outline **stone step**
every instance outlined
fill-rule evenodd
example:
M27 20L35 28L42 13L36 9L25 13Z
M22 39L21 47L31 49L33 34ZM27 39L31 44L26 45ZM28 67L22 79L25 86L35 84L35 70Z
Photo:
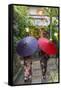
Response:
M32 69L40 69L40 62L38 61L34 61L36 62L32 62Z
M40 76L41 74L41 70L33 70L32 72L32 76L36 75L34 76Z
M32 83L41 83L41 75L42 77L41 72L40 61L36 61L32 63Z

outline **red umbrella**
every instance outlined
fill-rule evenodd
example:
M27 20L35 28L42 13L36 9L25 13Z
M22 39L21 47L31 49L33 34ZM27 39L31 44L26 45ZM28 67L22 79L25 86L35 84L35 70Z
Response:
M43 38L39 38L38 42L39 48L45 52L46 54L51 55L55 55L57 53L57 49L55 43L52 43L54 42L47 40L49 39Z

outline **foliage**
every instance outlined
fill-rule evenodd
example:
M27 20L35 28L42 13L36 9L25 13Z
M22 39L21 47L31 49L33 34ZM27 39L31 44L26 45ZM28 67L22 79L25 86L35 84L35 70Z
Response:
M14 32L16 33L14 33L17 39L19 40L19 39L24 37L24 35L25 37L27 33L26 32L25 28L29 27L27 28L29 28L29 33L28 31L29 35L34 35L35 37L39 37L39 27L35 26L33 26L32 22L33 24L31 17L29 17L28 12L28 7L24 6L14 6L14 22L13 20L14 24ZM58 33L56 29L55 31L56 28L55 27L58 23L57 19L55 18L53 19L52 17L58 17L58 9L56 8L48 8L50 7L46 8L48 7L44 8L44 15L48 15L50 18L50 25L48 27L44 27L46 31L49 30L50 30L51 35L49 36L53 39L57 39L58 41L57 37L56 37L52 34L56 32Z
M50 37L54 40L58 40L58 35L57 36L54 36L54 32L55 33L59 34L58 33L58 28L55 27L58 25L58 9L56 8L49 8L48 11L50 19L50 28L51 36Z
M44 8L44 14L50 16L48 17L53 16L51 17L55 16L58 16L58 9L56 8L50 7L52 8L47 7L49 8Z
M31 22L28 15L28 8L24 6L14 6L14 22L13 20L14 24L14 27L17 27L15 28L14 29L15 34L14 32L15 36L19 39L22 38L26 35L26 31L25 28L30 26L31 24Z

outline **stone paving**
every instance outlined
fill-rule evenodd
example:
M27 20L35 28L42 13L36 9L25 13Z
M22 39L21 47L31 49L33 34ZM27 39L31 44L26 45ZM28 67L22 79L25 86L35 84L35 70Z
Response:
M48 62L47 67L46 80L43 80L42 77L41 69L40 65L40 61L39 60L41 59L35 59L35 61L33 57L32 64L32 82L30 83L45 83L54 82L58 82L58 66L57 59L55 58L50 58ZM28 83L24 83L24 81L23 70L22 72L18 77L18 78L15 82L15 84L28 84L29 82Z
M41 61L33 61L32 64L32 83L40 83L41 81L41 75L42 77L41 73L40 62Z

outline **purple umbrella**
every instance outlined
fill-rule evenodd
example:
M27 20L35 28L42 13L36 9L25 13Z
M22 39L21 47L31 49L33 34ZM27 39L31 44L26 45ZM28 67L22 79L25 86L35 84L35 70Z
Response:
M32 36L28 36L19 41L19 44L18 42L16 50L18 54L19 55L24 57L32 55L38 48L37 40L33 37Z

